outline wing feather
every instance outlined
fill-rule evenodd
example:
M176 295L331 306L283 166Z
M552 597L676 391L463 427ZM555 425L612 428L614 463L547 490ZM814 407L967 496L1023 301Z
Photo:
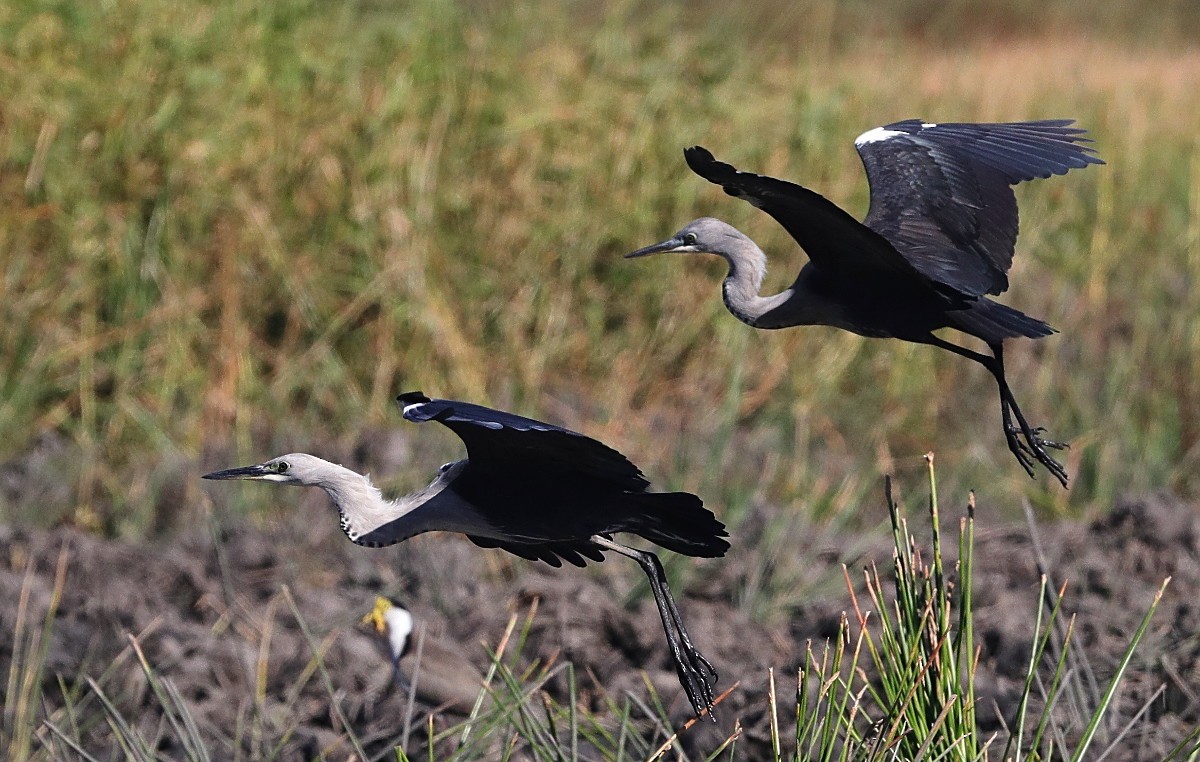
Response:
M540 544L525 544L469 535L468 539L480 548L500 549L531 561L542 561L556 568L561 567L563 559L577 567L585 567L588 560L599 562L605 561L601 549L589 540L577 542L556 542Z
M1006 291L1018 228L1017 202L1011 186L1023 181L1046 177L1103 162L1087 144L1086 131L1072 126L1073 119L1009 123L954 123L932 124L913 119L897 122L864 134L855 142L870 182L871 202L864 224L887 239L906 260L925 276L970 297Z
M575 475L597 479L629 492L644 492L650 484L640 470L618 451L590 437L555 425L466 402L428 398L419 392L408 392L396 398L405 418L414 422L437 421L455 432L466 445L471 469L498 470L510 475L517 473Z
M819 194L797 184L771 177L738 170L729 164L719 161L704 147L695 146L685 150L685 158L692 171L707 180L722 187L727 194L746 201L774 218L806 252L813 264L826 271L837 272L847 277L861 280L880 279L900 279L920 288L927 288L925 280L917 270L897 252L889 241Z

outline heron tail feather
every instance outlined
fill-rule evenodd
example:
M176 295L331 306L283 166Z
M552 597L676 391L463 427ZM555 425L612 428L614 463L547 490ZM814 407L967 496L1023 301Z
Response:
M1056 332L1051 326L1043 321L1027 315L1017 310L986 298L981 298L971 303L970 308L951 312L953 327L991 343L999 342L1005 339L1018 337L1039 338L1048 336Z
M725 526L703 503L697 496L684 492L668 493L646 493L635 496L642 509L628 530L668 550L684 555L696 557L722 557L731 546L724 538L728 536Z

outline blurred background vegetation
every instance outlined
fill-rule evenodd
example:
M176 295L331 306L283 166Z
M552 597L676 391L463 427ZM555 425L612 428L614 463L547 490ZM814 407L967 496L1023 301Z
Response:
M192 522L210 508L196 476L206 468L254 462L290 449L343 454L373 430L415 437L410 464L387 484L408 488L458 451L454 438L404 424L390 402L403 389L491 404L588 431L630 454L662 488L695 490L734 526L757 505L793 524L857 522L860 503L877 506L881 474L920 479L923 453L935 449L946 494L976 489L984 516L1012 516L1026 495L1045 513L1086 513L1122 492L1165 488L1194 496L1200 476L1200 5L1182 0L1145 7L1121 2L939 2L587 3L269 0L234 2L10 0L0 7L0 477L0 498L9 520L77 524L128 537L152 531L164 509ZM699 142L740 167L800 181L861 216L868 190L851 140L864 129L914 115L933 121L1077 117L1109 165L1019 187L1023 226L1008 303L1052 323L1061 334L1010 346L1010 380L1030 419L1069 441L1070 492L1025 476L1004 446L994 385L982 368L935 349L861 339L829 328L752 331L726 313L718 294L724 267L716 258L621 260L623 252L663 238L701 213L724 217L760 241L773 259L767 289L789 285L804 256L770 219L687 172L680 149ZM277 496L247 490L237 510L269 505Z

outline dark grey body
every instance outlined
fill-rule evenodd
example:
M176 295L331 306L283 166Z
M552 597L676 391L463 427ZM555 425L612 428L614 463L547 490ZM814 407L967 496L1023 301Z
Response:
M849 282L808 262L801 270L791 289L801 296L796 300L805 304L804 313L821 313L821 324L840 328L869 338L894 338L925 344L935 331L947 328L955 329L992 343L1015 337L1041 338L1054 332L1046 323L984 297L960 300L952 306L924 284L916 284L909 288L897 288L897 282L884 279ZM780 328L803 324L789 321L791 309L786 304L747 323L762 328Z
M723 527L695 496L688 493L648 493L627 491L595 477L550 472L535 475L526 472L498 473L472 466L470 459L454 464L447 485L415 511L352 540L364 546L379 547L397 543L423 531L438 530L461 531L480 547L496 547L530 560L540 560L560 567L562 560L582 567L587 560L602 561L601 551L591 539L595 535L610 536L627 531L682 554L707 557L722 555L728 547ZM443 520L436 528L423 518L428 515L465 517L456 527L448 527Z

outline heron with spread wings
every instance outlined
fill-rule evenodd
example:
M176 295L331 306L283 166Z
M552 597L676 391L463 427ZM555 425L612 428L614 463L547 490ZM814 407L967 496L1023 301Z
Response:
M668 240L631 252L627 258L667 252L699 252L721 255L730 266L721 291L728 310L750 326L767 329L804 325L828 325L868 337L887 337L939 347L979 363L993 375L999 387L1003 427L1009 449L1031 478L1037 461L1065 487L1068 473L1047 451L1067 446L1043 437L1045 429L1028 424L1004 375L1003 341L1016 337L1041 338L1055 332L1047 323L987 298L1006 291L1019 226L1013 185L1102 162L1072 119L1009 123L929 123L913 119L869 130L854 141L870 182L870 208L862 223L817 193L790 182L737 170L699 146L685 150L686 163L695 173L766 212L787 230L809 257L792 286L779 294L763 297L759 292L766 270L766 256L752 240L728 224L711 217L694 220ZM948 327L985 341L991 356L948 342L933 332Z
M684 492L650 493L648 480L625 456L599 441L561 427L470 403L429 398L420 392L408 392L396 398L406 419L413 422L437 421L457 434L466 445L468 458L444 465L429 486L395 500L386 500L367 476L308 454L296 453L273 458L262 463L205 474L206 479L247 479L324 489L338 512L342 530L354 543L370 547L388 546L428 531L459 531L480 547L502 549L520 557L560 567L565 561L579 567L604 560L603 552L610 551L635 559L649 579L678 678L697 716L713 707L716 672L691 641L667 583L663 567L655 554L616 542L611 536L625 531L672 551L694 557L721 557L729 548L725 527L697 496Z

